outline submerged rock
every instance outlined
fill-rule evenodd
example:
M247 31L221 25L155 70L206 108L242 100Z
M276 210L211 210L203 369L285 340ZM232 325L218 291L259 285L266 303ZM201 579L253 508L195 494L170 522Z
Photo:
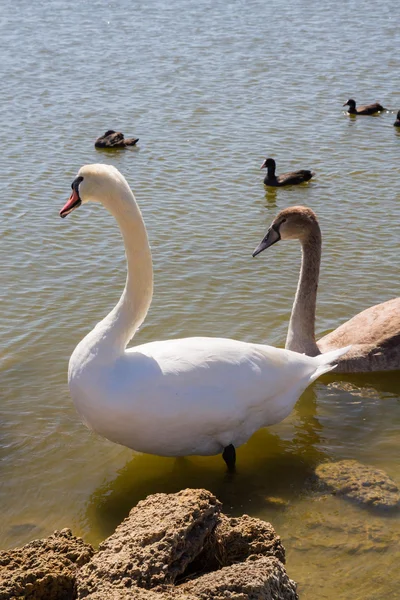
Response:
M364 506L379 509L400 509L400 490L393 480L382 470L362 464L354 460L343 460L338 462L328 463L323 463L317 467L315 473L320 483L335 494L345 497Z
M13 600L19 598L29 600L71 600L74 596L76 575L77 569L87 563L94 554L94 549L80 538L74 537L68 528L55 532L47 538L31 542L22 547L6 551L0 551L0 600Z
M372 553L380 554L385 553L396 555L400 546L400 523L399 519L388 518L379 511L361 511L358 504L353 502L338 502L337 497L329 493L312 497L304 497L297 505L291 514L291 521L296 523L296 527L287 531L287 540L292 550L300 551L304 556L303 561L305 565L312 561L321 569L330 572L330 559L339 561L339 557L358 555L363 560L362 556Z

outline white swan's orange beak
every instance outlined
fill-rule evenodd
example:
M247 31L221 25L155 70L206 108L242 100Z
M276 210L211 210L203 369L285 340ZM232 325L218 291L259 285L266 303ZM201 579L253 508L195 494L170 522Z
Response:
M75 209L81 205L81 200L78 193L74 187L73 189L70 198L61 210L59 214L61 218L64 218Z

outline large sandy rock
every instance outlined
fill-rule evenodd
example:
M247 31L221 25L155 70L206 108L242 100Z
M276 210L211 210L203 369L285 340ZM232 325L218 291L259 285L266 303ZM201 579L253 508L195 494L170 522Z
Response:
M252 556L246 561L209 573L180 586L180 590L190 593L202 600L298 600L295 582L289 579L284 567L280 561L273 557L262 557Z
M366 507L380 509L400 509L400 490L393 480L382 470L369 466L364 465L355 460L343 460L338 462L324 463L318 466L315 472L320 484L324 486L335 494L346 498Z
M32 600L71 600L75 594L75 582L77 569L87 563L94 554L94 549L88 544L84 543L82 539L74 537L69 529L63 529L44 539L31 542L20 548L0 552L0 600L13 600L17 599Z
M270 523L246 515L236 518L230 518L221 513L217 525L207 540L203 550L190 566L189 572L204 572L205 564L208 572L246 560L250 555L271 556L278 558L284 565L285 561L285 551L280 539Z
M158 584L173 583L178 575L182 574L203 548L206 539L216 526L220 512L220 504L212 494L205 490L193 490L187 489L175 494L155 494L138 503L113 534L100 545L99 551L88 565L80 571L78 578L78 597L83 598L109 584L116 588L125 588L134 585L148 589Z
M121 588L115 587L110 584L105 584L99 589L89 594L85 600L198 600L198 597L182 592L175 588L166 586L165 590L157 592L148 590L143 588L133 587Z
M139 503L112 535L101 544L97 553L68 530L57 532L45 540L38 540L18 549L1 553L0 565L3 570L3 581L0 585L0 600L73 600L77 599L99 600L297 600L296 584L288 578L284 567L285 553L280 540L270 524L248 516L229 518L221 513L219 501L209 491L187 489L175 494L156 494Z
M213 495L205 490L187 490L174 494L156 494L139 503L125 520L107 540L101 544L99 551L79 573L77 585L79 599L96 600L107 598L114 600L193 600L215 598L238 600L293 600L297 599L295 583L288 578L283 563L285 559L284 549L279 538L270 524L248 516L229 518L220 513L220 504Z

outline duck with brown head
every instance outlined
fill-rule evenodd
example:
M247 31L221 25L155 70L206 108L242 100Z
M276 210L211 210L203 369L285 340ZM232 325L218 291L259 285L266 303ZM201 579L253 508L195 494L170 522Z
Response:
M400 297L385 302L366 309L322 338L317 342L315 338L315 314L321 255L321 233L316 214L310 209L303 206L293 206L280 211L272 223L265 236L252 255L255 256L279 241L298 239L302 249L302 261L299 279L289 325L285 348L312 356L316 356L323 352L348 344L352 345L351 350L338 360L338 365L335 370L339 372L362 372L400 370Z
M380 112L387 110L381 104L377 103L372 103L374 104L360 106L359 108L356 108L356 101L353 99L349 99L343 106L349 106L348 110L348 114L353 115L373 115Z

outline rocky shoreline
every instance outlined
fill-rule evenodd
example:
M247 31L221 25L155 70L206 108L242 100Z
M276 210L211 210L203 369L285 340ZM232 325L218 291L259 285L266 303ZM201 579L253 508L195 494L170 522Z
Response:
M288 575L285 568L285 550L279 537L270 523L245 515L233 519L221 512L221 504L211 492L203 489L185 489L175 494L154 494L139 502L110 536L101 543L97 551L67 529L55 532L47 538L33 541L20 548L0 551L0 600L104 600L298 600L297 585ZM311 480L312 487L317 494L329 494L358 505L362 509L381 514L400 510L400 490L394 481L382 470L350 460L319 464ZM382 546L382 535L378 533L377 539L372 535L372 545Z
M100 544L98 551L67 529L57 532L42 540L36 540L20 548L0 552L0 565L2 573L0 584L0 600L71 600L75 599L100 600L200 600L245 600L297 600L296 583L290 579L285 570L285 551L280 539L269 523L244 515L238 518L229 518L221 512L221 505L214 495L203 489L186 489L174 494L155 494L138 503L110 537Z

